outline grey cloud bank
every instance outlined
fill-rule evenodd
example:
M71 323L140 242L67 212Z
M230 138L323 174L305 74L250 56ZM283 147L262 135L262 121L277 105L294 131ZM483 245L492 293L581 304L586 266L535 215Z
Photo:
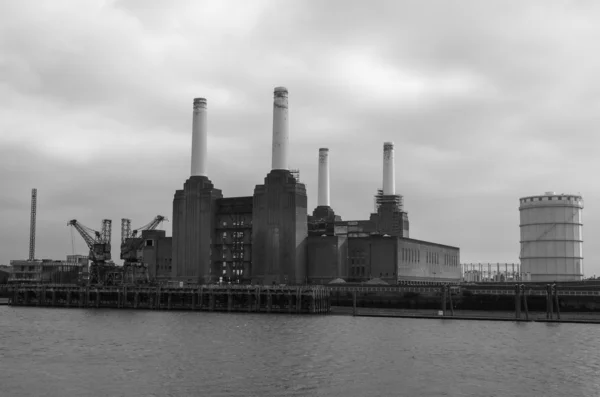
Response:
M596 155L600 85L596 76L600 59L595 50L600 31L594 22L600 15L600 7L591 2L417 2L291 1L282 6L273 1L233 2L100 1L96 2L59 1L48 3L6 2L0 4L0 213L0 263L27 256L30 188L39 188L37 257L62 258L74 248L66 221L75 218L90 227L99 228L101 218L112 218L116 245L120 217L132 218L134 226L144 224L159 213L170 217L172 197L188 175L190 166L192 98L208 98L208 175L226 196L249 195L270 169L272 88L281 84L290 90L290 167L299 168L309 194L309 209L317 205L317 148L330 147L331 205L346 219L366 218L373 207L373 194L381 185L381 147L384 140L396 142L396 188L410 214L412 237L461 247L462 262L519 260L518 198L550 190L582 193L586 202L584 212L584 251L586 275L600 274L600 250L593 245L600 232L597 204L600 190L593 181L599 161ZM85 253L84 244L75 236L75 251Z

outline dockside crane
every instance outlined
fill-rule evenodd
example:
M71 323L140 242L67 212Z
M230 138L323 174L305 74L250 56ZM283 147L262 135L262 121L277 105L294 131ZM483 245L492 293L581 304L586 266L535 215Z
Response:
M111 227L112 221L107 219L102 220L102 227L100 232L90 228L73 219L66 224L73 227L82 237L89 249L89 257L90 263L88 284L92 285L99 284L113 284L115 281L115 266L111 259Z
M132 284L147 283L150 281L147 264L143 262L143 259L137 253L142 249L144 241L142 237L141 232L150 230L154 230L164 221L168 221L167 218L161 215L157 215L154 219L147 224L133 230L131 228L131 220L126 218L121 219L121 251L120 258L124 260L123 270L124 274L124 282ZM138 236L138 231L141 235Z

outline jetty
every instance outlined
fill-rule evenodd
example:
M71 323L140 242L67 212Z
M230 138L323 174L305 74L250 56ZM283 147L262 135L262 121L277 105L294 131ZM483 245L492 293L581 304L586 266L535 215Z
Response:
M97 286L55 285L22 285L12 286L9 302L13 306L30 306L76 308L98 308L207 311L280 313L299 314L325 314L331 311L331 294L329 289L321 286L206 285L195 287L171 287Z

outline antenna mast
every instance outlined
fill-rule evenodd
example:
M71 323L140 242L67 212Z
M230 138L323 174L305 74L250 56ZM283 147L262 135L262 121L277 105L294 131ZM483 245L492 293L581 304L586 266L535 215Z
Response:
M37 189L33 188L31 195L31 206L30 229L30 233L29 256L29 261L33 261L35 256L35 245L36 223L36 218L37 196Z

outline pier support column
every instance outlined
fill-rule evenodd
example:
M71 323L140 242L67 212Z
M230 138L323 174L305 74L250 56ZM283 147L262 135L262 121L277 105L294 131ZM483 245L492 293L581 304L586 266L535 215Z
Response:
M215 307L215 296L214 291L215 290L211 289L209 291L209 309L210 311L214 311Z
M197 293L194 293L192 290L191 305L191 309L192 311L196 310Z
M558 320L560 320L560 312L558 296L558 287L555 283L553 286L554 301L555 305L554 304L557 317Z
M288 290L287 298L288 308L288 313L291 314L293 309L293 297L291 293L292 292Z
M28 290L25 290L24 295L24 297L25 305L29 305L30 301L30 294Z
M228 289L227 292L227 308L228 312L231 312L233 308L233 295L231 289Z
M546 308L547 312L546 313L546 317L547 319L551 319L553 318L552 295L551 286L547 283L546 290Z
M441 288L442 299L441 304L442 315L445 316L446 314L446 306L447 308L446 299L446 287L444 284Z
M139 304L139 291L136 291L134 294L134 309L137 309Z
M172 309L172 293L170 292L168 292L167 297L167 309L170 310Z
M269 290L267 290L267 298L266 296L267 303L266 301L267 309L267 313L271 313L272 309L272 298L271 291Z
M521 302L520 289L519 285L515 285L515 318L520 320L521 316Z
M354 289L352 293L353 295L353 316L356 316L357 312L357 291L355 290Z
M526 320L529 320L529 314L528 307L527 296L524 284L521 284L520 287L522 293Z
M296 292L297 297L296 302L296 311L297 313L301 313L302 309L302 292L301 287L297 287Z
M86 287L86 295L85 306L88 307L90 303L90 291L89 287Z
M247 292L247 303L248 307L247 309L250 313L252 310L252 295L249 289Z
M255 295L256 295L256 305L255 310L256 312L260 312L261 308L261 297L262 289L261 287L257 287Z
M203 287L200 288L199 297L199 309L202 310L203 310L203 295L204 295L203 291Z
M56 306L56 290L54 289L53 288L51 294L52 298L51 298L52 300L52 306Z

